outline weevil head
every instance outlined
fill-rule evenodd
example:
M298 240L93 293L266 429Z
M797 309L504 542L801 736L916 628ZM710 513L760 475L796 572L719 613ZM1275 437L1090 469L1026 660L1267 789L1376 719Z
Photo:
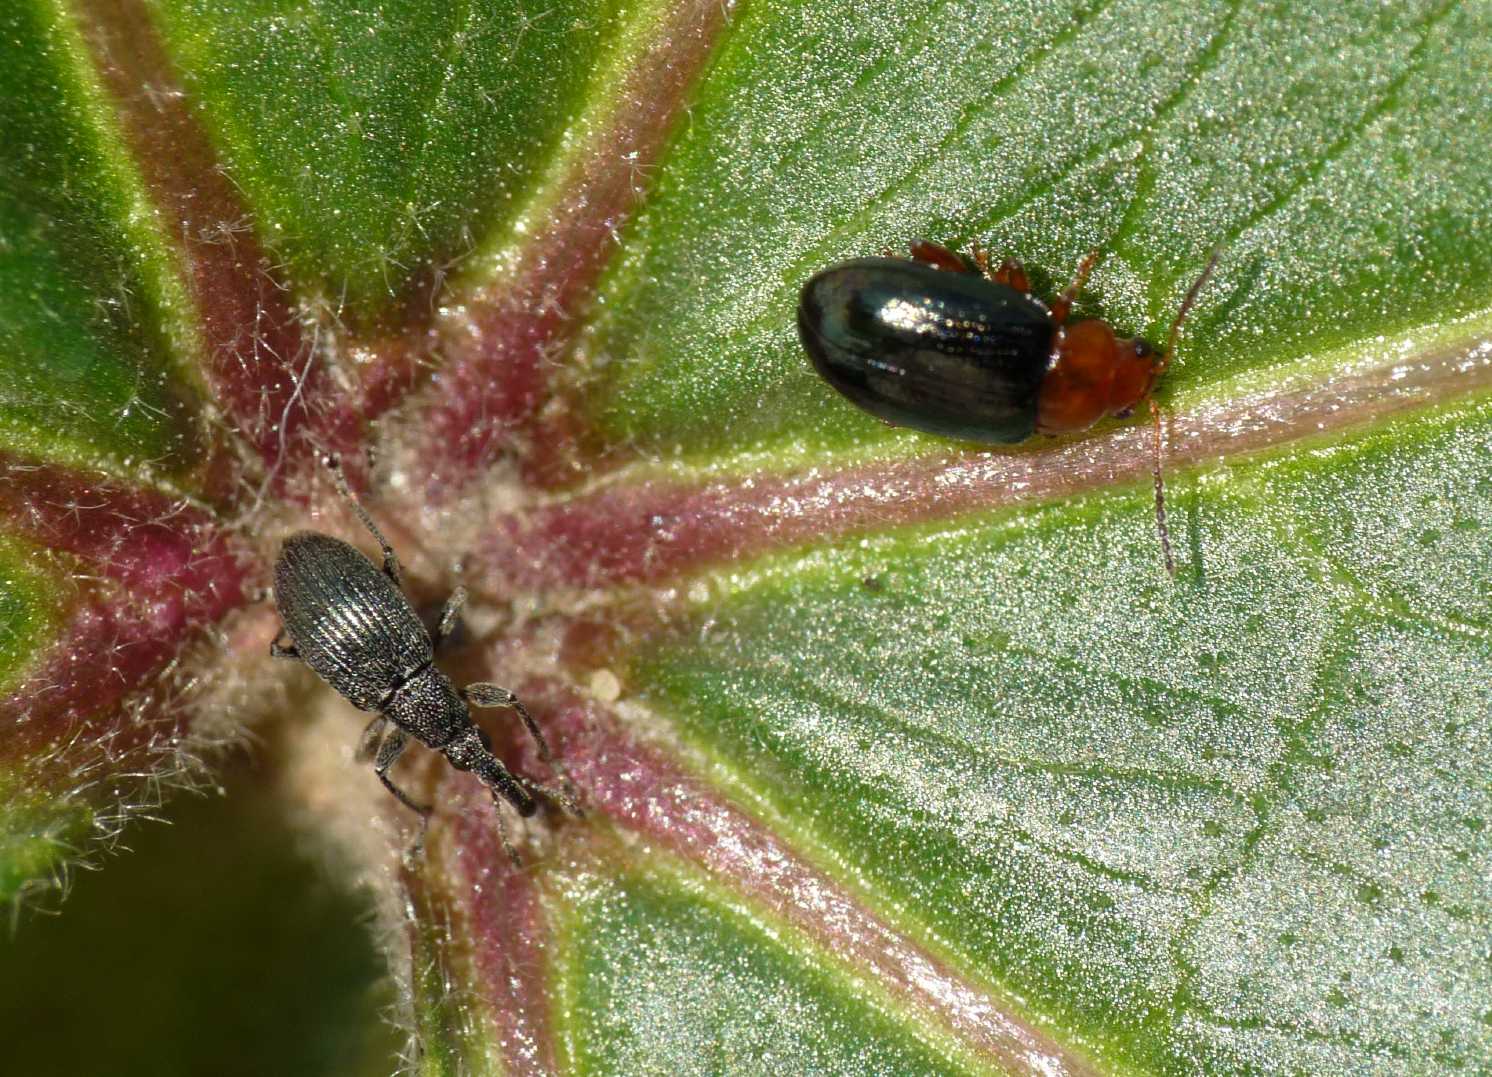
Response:
M493 758L490 738L483 730L473 725L468 728L462 736L442 749L451 765L460 771L471 771L480 769L485 762Z
M531 817L537 810L538 804L523 783L512 774L493 754L491 740L485 732L472 724L461 736L441 749L452 766L459 770L472 772L487 786L495 798L506 800L523 817Z

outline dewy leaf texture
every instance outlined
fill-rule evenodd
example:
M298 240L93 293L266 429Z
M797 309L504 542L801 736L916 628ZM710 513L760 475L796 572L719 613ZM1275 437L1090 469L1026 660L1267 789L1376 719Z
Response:
M265 0L228 7L206 0L151 0L166 40L235 178L254 207L261 237L287 262L290 275L350 317L375 315L394 302L411 300L410 285L431 279L465 256L494 228L507 223L584 98L588 79L616 26L620 5L609 0L546 7L527 0L443 3L408 0L377 4Z
M1492 109L1476 76L1492 69L1492 9L1483 3L1305 4L843 0L480 2L305 0L18 0L0 21L0 733L0 896L15 902L86 856L232 723L247 723L328 861L376 893L423 1073L1320 1073L1476 1072L1492 1066L1492 605ZM984 452L875 424L813 377L793 329L798 289L817 268L925 238L1022 258L1050 296L1089 250L1103 258L1076 312L1160 340L1211 251L1220 257L1159 391L1176 577L1161 568L1151 490L1152 428L1124 419L1071 438ZM439 658L459 683L494 679L523 695L581 788L584 818L547 809L521 829L522 871L505 858L486 791L430 753L410 752L396 779L435 811L424 860L401 862L413 819L347 756L358 716L304 671L266 657L280 620L257 598L284 535L306 526L370 547L318 463L335 451L405 560L411 598L433 611L459 581L473 594L461 642ZM553 778L495 709L475 715L517 772Z
M1172 488L1186 548L1207 575L1171 583L1151 573L1117 581L1106 566L1153 553L1143 490L955 529L926 528L770 562L720 580L673 648L663 648L633 676L653 688L657 705L785 817L801 821L833 857L951 949L1146 1069L1236 1068L1266 1056L1274 1069L1339 1072L1369 1043L1390 1059L1482 1057L1489 1048L1485 988L1487 822L1492 805L1485 769L1492 690L1467 675L1486 661L1492 612L1480 579L1492 557L1484 459L1492 449L1492 408L1483 403L1314 453L1235 469ZM1415 548L1412 563L1385 563L1381 549ZM1453 617L1440 616L1448 592L1459 596ZM1432 525L1454 504L1454 525Z
M566 956L563 987L601 1019L561 1031L568 1048L567 1069L577 1072L638 1073L665 1066L677 1073L796 1072L855 1075L888 1075L967 1071L932 1051L878 1011L872 1001L833 981L833 974L741 919L684 889L626 877L582 876L564 889L573 951Z
M108 110L72 25L43 3L10 5L0 17L7 61L0 65L0 125L8 148L0 158L0 285L0 417L7 449L85 465L99 459L137 474L148 467L174 472L200 451L177 366L184 342L172 339L172 321L179 316L180 288L166 251L143 217L143 191L108 122Z

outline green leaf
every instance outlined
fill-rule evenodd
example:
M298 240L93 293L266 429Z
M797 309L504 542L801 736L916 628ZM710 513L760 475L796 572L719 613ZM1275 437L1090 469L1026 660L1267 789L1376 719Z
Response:
M56 628L60 612L48 601L51 594L50 580L34 568L40 552L9 542L0 542L0 687L10 687L29 658L33 641Z
M181 285L151 221L138 178L123 152L93 71L68 16L40 2L14 5L0 16L6 59L0 66L0 123L8 147L0 158L0 428L9 451L87 464L102 460L137 473L148 464L170 471L181 469L201 449L191 416L192 394L181 386L178 365L190 343Z
M1145 491L1096 495L1034 513L1008 510L959 526L927 527L772 560L720 582L672 645L658 649L628 678L653 687L648 700L771 809L801 824L821 857L857 866L867 885L919 937L933 937L1068 1031L1145 1071L1232 1070L1262 1058L1270 1071L1338 1072L1369 1051L1386 1062L1438 1057L1447 1065L1487 1057L1485 938L1492 922L1483 882L1491 854L1492 787L1484 765L1492 746L1486 684L1468 673L1492 663L1487 572L1492 566L1492 400L1393 425L1322 452L1274 456L1172 485L1197 567L1173 582L1149 568L1118 576L1113 565L1155 564Z
M372 6L340 0L259 0L227 10L209 0L152 0L166 40L264 239L304 290L334 305L339 313L368 318L412 297L411 284L439 277L513 217L580 106L624 7L616 0L598 0L545 7L509 0L497 4L406 0Z
M610 872L567 881L562 898L565 937L571 940L557 984L568 1020L559 1032L566 1049L561 1068L565 1072L638 1073L662 1069L682 1073L734 1073L749 1070L852 1074L962 1073L969 1070L917 1039L915 1031L889 1019L856 983L818 967L791 944L784 946L739 910L726 909L699 894L687 882L617 877Z
M141 827L130 833L131 856L110 860L107 871L80 874L71 887L65 916L30 919L0 943L0 959L9 973L0 984L0 1031L6 1044L7 1069L20 1073L107 1073L115 1077L158 1077L166 1073L279 1074L289 1077L387 1075L398 1047L396 1034L380 1020L379 1010L392 1001L388 985L377 985L379 959L361 924L362 902L332 889L281 813L283 805L240 765L224 776L229 788L212 797L186 797L175 807L172 827ZM282 909L292 894L294 908L270 917L265 910Z

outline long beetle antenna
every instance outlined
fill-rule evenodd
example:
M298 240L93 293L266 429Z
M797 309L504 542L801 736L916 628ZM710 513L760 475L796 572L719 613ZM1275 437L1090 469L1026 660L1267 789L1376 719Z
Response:
M1159 405L1151 398L1149 402L1154 426L1154 459L1153 470L1156 522L1167 573L1174 578L1176 570L1167 522L1162 472L1163 452L1163 430ZM1214 249L1206 265L1185 296L1170 329L1165 351L1156 368L1156 378L1168 368L1175 353L1182 324L1219 261L1220 250Z
M1157 376L1167 370L1174 355L1179 337L1179 332L1183 322L1217 265L1220 257L1220 249L1214 249L1206 265L1189 290L1178 311L1169 332L1166 349L1156 372Z
M1154 462L1152 471L1154 483L1154 493L1157 530L1161 545L1166 569L1170 576L1175 577L1175 564L1170 540L1166 514L1162 468L1163 438L1160 407L1151 399L1149 403L1154 426Z

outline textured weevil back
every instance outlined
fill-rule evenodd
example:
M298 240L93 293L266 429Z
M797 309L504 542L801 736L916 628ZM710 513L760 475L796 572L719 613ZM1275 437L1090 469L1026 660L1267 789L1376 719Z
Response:
M274 595L286 629L302 660L355 706L364 711L378 711L391 690L433 661L430 637L406 598L390 578L354 547L328 535L302 531L287 539L275 567Z
M473 724L468 706L445 675L432 665L415 677L406 682L385 713L394 724L410 733L426 745L437 750L444 750L451 742L464 735Z

